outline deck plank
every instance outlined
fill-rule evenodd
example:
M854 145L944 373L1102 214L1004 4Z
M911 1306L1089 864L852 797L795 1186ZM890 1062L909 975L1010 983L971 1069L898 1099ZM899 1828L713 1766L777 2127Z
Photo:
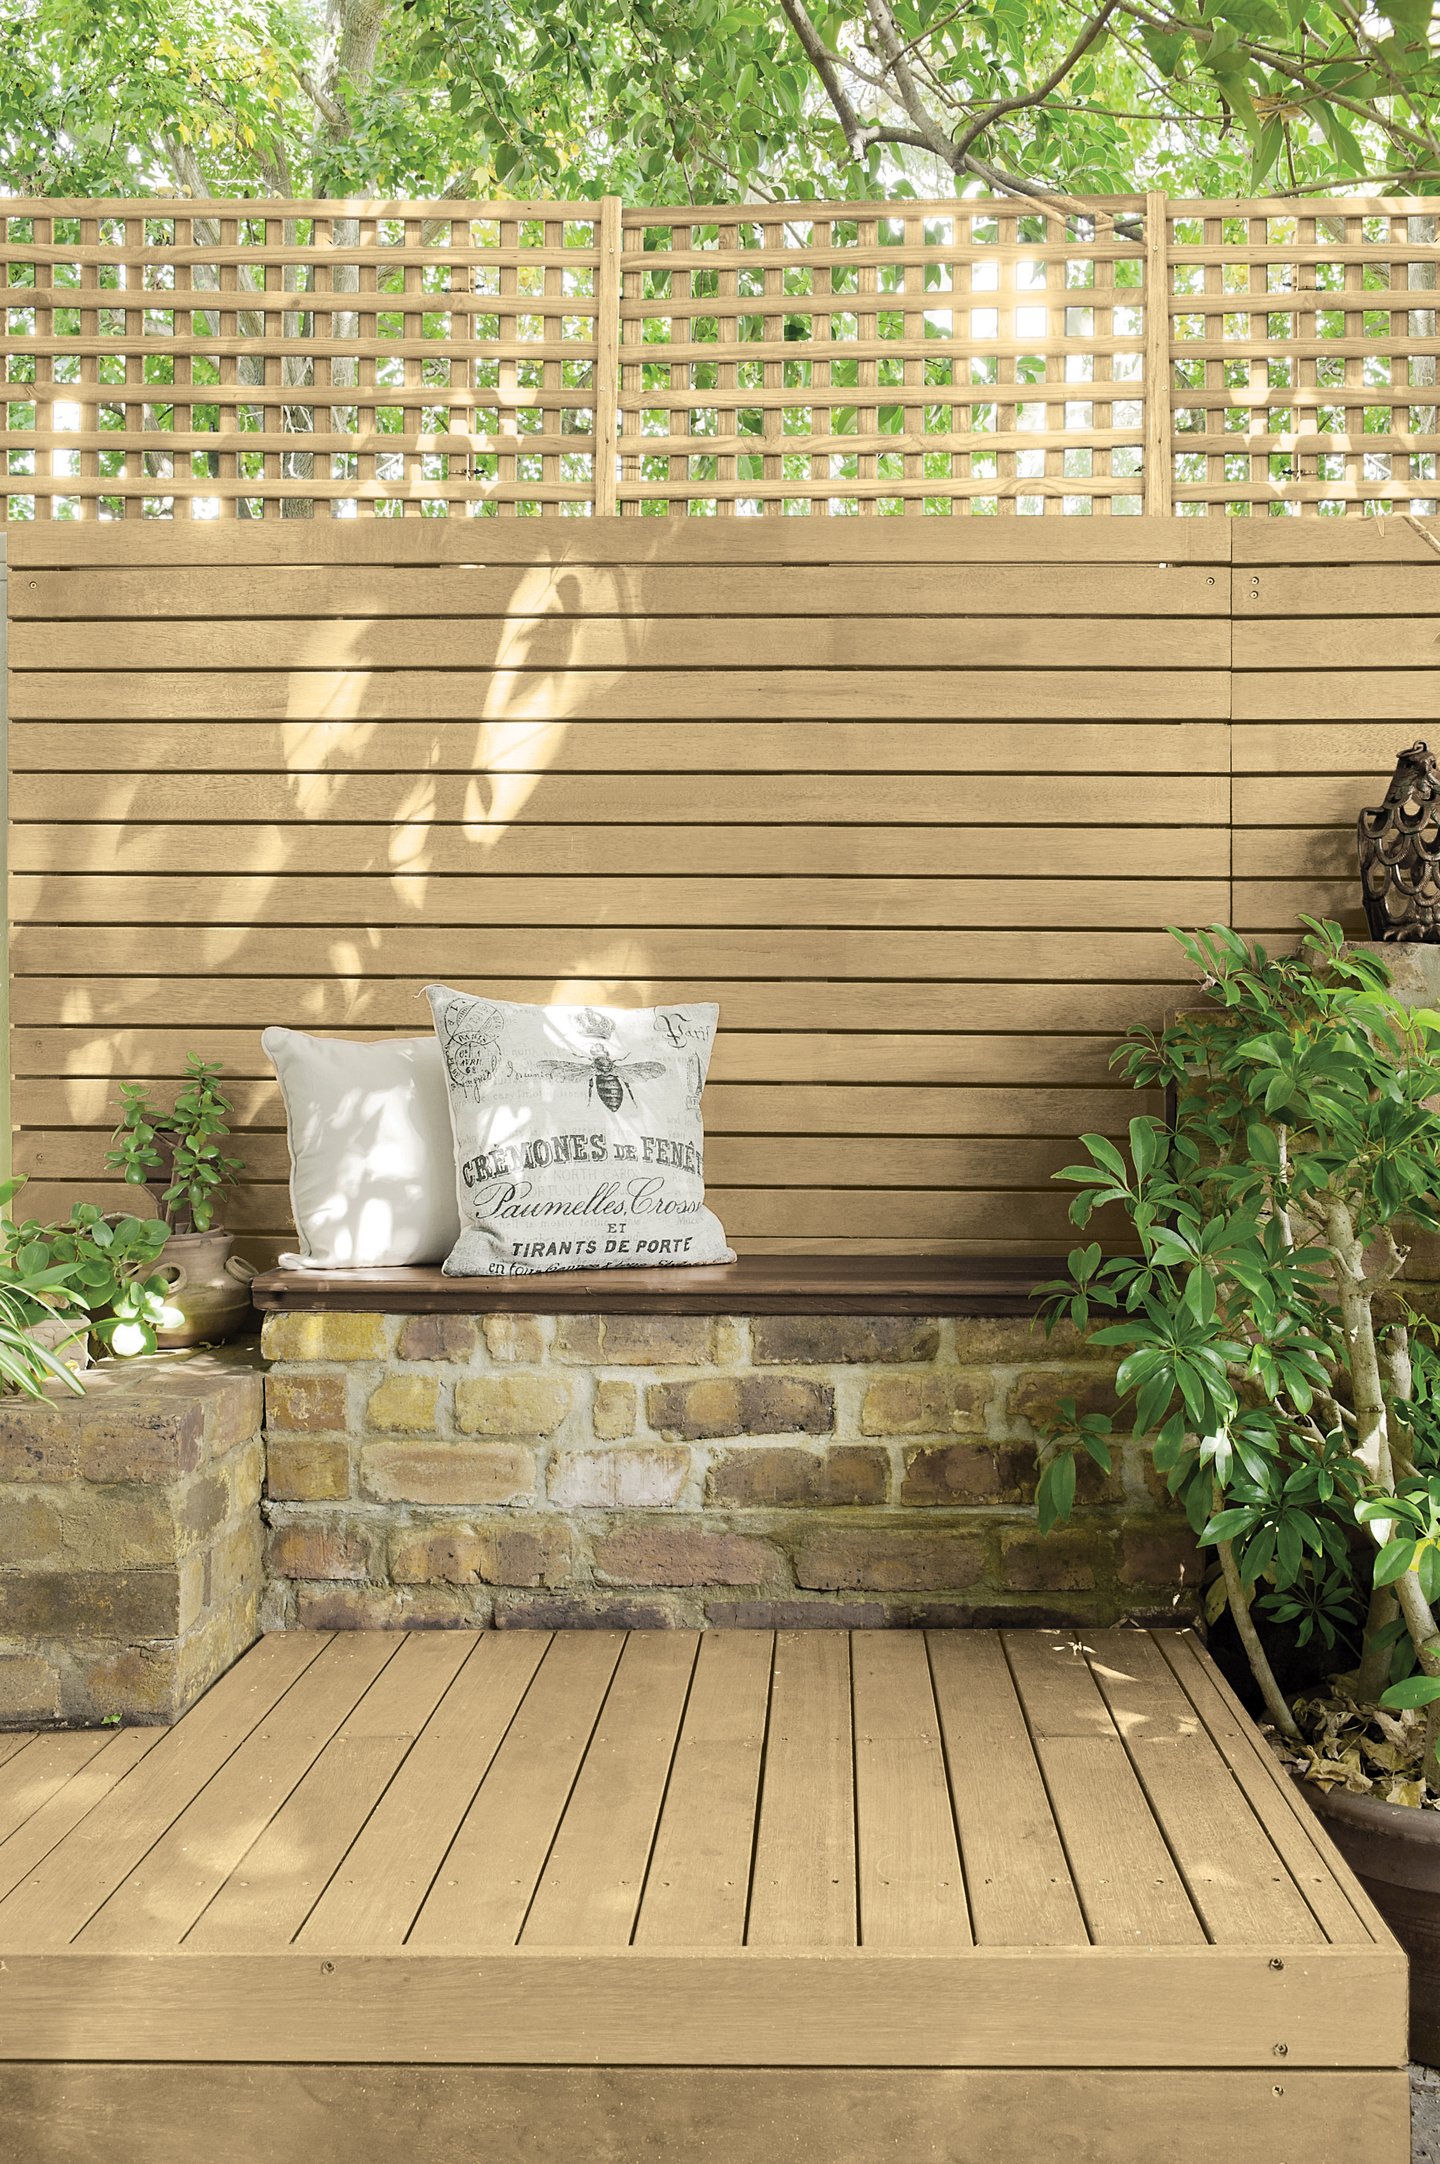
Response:
M0 1904L0 1948L63 1946L77 1934L109 1895L318 1656L329 1639L323 1634L296 1633L267 1636L199 1701L121 1785Z
M0 1731L0 1766L4 1765L8 1760L34 1740L36 1732L27 1730Z
M325 1888L419 1733L471 1650L462 1635L441 1632L406 1635L381 1674L342 1723L241 1862L185 1936L186 1946L214 1950L259 1950L288 1944Z
M408 1937L414 1948L456 1945L493 1948L515 1946L626 1641L621 1631L557 1633L466 1814Z
M773 1633L711 1630L702 1637L634 1934L636 1945L716 1947L743 1944L750 1885L756 1811L773 1660Z
M465 1663L298 1934L299 1947L357 1951L401 1946L551 1642L547 1632L484 1633L469 1641Z
M1136 1631L1104 1630L1086 1635L1091 1667L1200 1917L1216 1945L1261 1946L1274 1942L1293 1947L1324 1943L1322 1931L1238 1783L1149 1634Z
M1003 1633L1004 1647L1091 1938L1097 1944L1179 1945L1204 1943L1205 1934L1083 1653L1069 1635L1030 1631Z
M856 1942L854 1783L849 1633L789 1630L777 1633L771 1689L771 1707L761 1786L747 1940L753 1946L853 1947Z
M1214 1745L1231 1769L1329 1941L1334 1944L1372 1944L1384 1936L1384 1925L1343 1857L1323 1833L1313 1812L1279 1770L1214 1663L1203 1657L1191 1632L1156 1632L1154 1641L1199 1715Z
M182 1812L78 1934L78 1944L87 1950L159 1950L175 1947L281 1807L351 1709L398 1650L395 1637L381 1633L339 1633L294 1684L274 1716L267 1716L195 1799Z
M914 1633L855 1633L852 1645L860 1944L867 1946L953 1946L973 1943L932 1683L923 1638Z
M996 1634L951 1631L928 1633L930 1657L976 1945L1065 1947L1088 1945L1089 1935L1004 1653Z
M523 1925L520 1942L527 1947L625 1945L630 1941L698 1650L698 1632L634 1632L629 1637Z
M20 1827L95 1756L111 1738L104 1730L60 1731L36 1737L31 1746L0 1769L0 1841Z
M61 1840L102 1800L161 1739L165 1731L158 1728L131 1728L112 1733L104 1747L96 1753L0 1844L0 1900L10 1893Z

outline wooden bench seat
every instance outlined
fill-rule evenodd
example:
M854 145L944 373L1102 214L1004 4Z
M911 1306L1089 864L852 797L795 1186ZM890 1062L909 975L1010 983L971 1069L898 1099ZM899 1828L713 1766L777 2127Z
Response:
M51 1738L26 1741L0 1765L0 2148L28 2164L192 2164L385 2164L398 2153L634 2164L645 2158L723 2157L733 2164L1027 2164L1064 2146L1093 2164L1223 2164L1230 2157L1399 2164L1408 2156L1404 1956L1194 1640L1183 1632L562 1632L286 1633L266 1638L169 1732L122 1731L64 1773Z
M270 1270L254 1278L251 1295L261 1311L346 1310L394 1313L467 1312L738 1314L990 1315L1023 1316L1035 1312L1034 1287L1059 1269L1059 1258L874 1255L854 1256L751 1254L723 1266L543 1273L506 1277L449 1278L438 1268L338 1271Z

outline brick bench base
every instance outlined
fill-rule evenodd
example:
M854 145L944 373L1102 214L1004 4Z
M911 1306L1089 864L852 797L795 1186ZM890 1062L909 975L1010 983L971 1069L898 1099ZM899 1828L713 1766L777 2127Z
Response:
M1188 1610L1196 1577L1193 1545L1139 1451L1123 1450L1111 1479L1082 1476L1080 1504L1070 1528L1042 1539L1032 1512L1037 1432L1066 1395L1088 1408L1109 1403L1107 1369L1066 1332L1046 1340L1025 1316L383 1312L315 1309L267 1314L267 1626L867 1625L1174 1619Z

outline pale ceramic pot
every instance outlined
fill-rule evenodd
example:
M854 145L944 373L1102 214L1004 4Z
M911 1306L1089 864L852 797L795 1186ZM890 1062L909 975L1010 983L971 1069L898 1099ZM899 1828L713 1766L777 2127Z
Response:
M171 1349L225 1341L247 1325L252 1313L249 1285L254 1267L233 1253L234 1235L218 1228L209 1231L170 1235L155 1270L169 1281L168 1302L184 1316L181 1325L157 1331L158 1346Z

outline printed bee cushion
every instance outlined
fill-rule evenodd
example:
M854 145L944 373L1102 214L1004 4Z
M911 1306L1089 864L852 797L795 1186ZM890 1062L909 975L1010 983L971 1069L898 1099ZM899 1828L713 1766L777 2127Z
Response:
M719 1013L713 1003L633 1010L506 1004L431 985L427 990L447 1075L461 1231L444 1270L458 1276L724 1263L735 1259L717 1219L705 1205L701 1098Z

